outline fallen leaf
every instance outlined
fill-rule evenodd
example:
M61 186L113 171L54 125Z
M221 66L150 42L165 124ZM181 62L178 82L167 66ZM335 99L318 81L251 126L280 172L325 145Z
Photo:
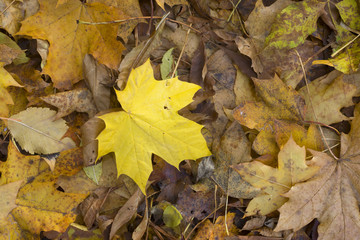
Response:
M309 167L306 164L305 160L306 154L305 147L299 147L291 137L287 143L283 146L278 155L278 168L273 168L257 161L255 161L248 163L241 163L233 168L242 176L240 177L255 187L261 189L262 193L250 201L250 202L246 210L245 216L248 216L257 214L266 215L276 210L284 204L288 200L282 195L289 191L291 187L297 183L305 181L315 175L319 168L315 166Z
M341 16L346 25L353 29L360 30L360 14L358 10L360 6L360 3L354 0L344 0L335 4L336 8L338 9Z
M98 117L105 121L106 126L96 139L99 141L98 158L111 152L115 153L118 175L125 174L129 176L139 185L141 190L145 193L145 186L152 170L151 155L153 153L159 156L175 167L177 167L182 160L189 159L195 159L206 156L211 154L201 133L203 126L184 118L177 114L177 111L190 103L194 94L200 87L194 84L187 83L180 81L176 78L160 81L156 81L153 77L153 72L149 59L145 64L136 69L131 72L128 82L124 91L116 91L117 97L122 106L125 111L109 113Z
M0 218L1 223L7 216L11 210L17 206L15 203L16 197L18 193L20 187L22 183L22 179L18 181L9 183L8 184L0 185L0 195L2 196L0 202L1 205Z
M234 118L241 124L250 128L254 128L260 131L266 128L274 129L274 119L290 121L298 121L303 119L305 103L299 93L284 84L276 74L273 79L265 79L263 80L252 78L255 85L256 91L261 98L262 102L242 102L234 111Z
M99 163L95 165L84 167L83 169L86 175L97 184L99 184L99 180L102 174L102 162Z
M360 93L356 86L349 83L344 82L342 73L340 76L335 70L327 75L321 77L315 80L308 84L308 87L304 87L299 90L299 93L304 97L308 110L306 111L305 120L309 121L318 122L328 125L350 119L340 112L342 108L351 106L353 103L352 98Z
M17 83L11 75L3 68L2 64L0 64L0 74L1 78L0 83L0 116L3 117L8 117L9 111L8 107L7 106L8 104L12 104L14 103L11 97L7 91L6 88L10 86L23 87L18 83Z
M236 227L234 224L235 213L227 213L227 219L223 216L219 216L216 220L214 224L209 220L207 219L203 225L201 226L196 235L193 240L224 240L227 238L225 237L233 236L237 235L238 232ZM227 228L229 232L229 235L226 230L225 224L227 224Z
M141 190L139 189L138 189L117 213L112 224L110 234L110 239L114 239L113 238L117 231L118 230L132 218L134 214L136 214L138 206L143 200L144 196Z
M55 182L60 175L66 175L70 176L81 170L82 159L81 156L81 150L77 148L62 152L58 158L54 172L51 172L46 162L41 160L39 156L25 156L18 152L14 144L10 141L8 152L8 157L6 162L0 162L0 168L2 173L1 178L1 184L9 183L21 180L25 180L17 196L16 202L17 207L12 210L11 214L14 219L13 224L17 224L21 228L14 234L21 235L28 230L32 234L39 235L41 231L56 230L54 231L64 232L71 222L75 221L76 215L75 211L78 204L86 198L87 194L69 194L57 190L55 186Z
M21 146L25 150L32 154L37 153L49 154L66 150L75 147L74 143L71 139L67 138L62 139L68 128L64 120L60 119L52 121L55 116L56 112L47 108L30 108L10 117L17 121L8 121L8 126L13 136Z
M325 5L325 3L320 1L314 0L304 0L306 1L297 2L293 3L285 8L278 14L272 27L270 33L266 38L265 42L268 47L285 48L294 48L301 44L305 42L305 40L311 33L315 32L317 20L322 12Z
M343 134L341 140L341 153L339 159L335 159L324 153L312 151L313 157L312 164L321 167L320 171L312 178L304 183L297 184L287 193L283 195L290 200L279 209L280 215L278 224L275 230L280 231L286 229L292 229L295 231L303 227L316 217L320 223L318 229L319 239L323 240L332 239L337 239L341 240L350 239L356 239L360 233L360 219L357 194L358 195L360 191L359 182L359 149L358 145L360 138L360 111L358 104L355 110L355 116L351 125L351 130L348 135Z
M259 190L253 187L248 183L242 179L238 173L233 169L229 166L244 162L248 162L252 160L250 154L251 150L251 146L241 126L238 122L234 121L228 128L221 138L220 143L212 148L212 151L216 159L216 163L214 172L213 176L213 180L219 185L228 196L238 198L250 198L255 197Z
M163 216L163 220L166 226L172 228L174 228L178 226L181 222L183 218L181 214L173 205L169 205L164 209Z
M95 105L94 100L91 93L88 89L84 88L79 88L81 89L76 89L68 91L58 93L46 96L40 98L45 102L58 108L58 112L54 118L56 120L68 115L75 111L80 112L84 112L88 113L90 119L97 113L97 109Z
M360 62L360 40L358 39L353 43L351 44L343 50L337 55L333 58L331 58L328 60L334 68L346 74L357 72Z
M92 96L94 100L97 110L100 111L106 110L110 108L110 86L114 85L115 81L113 73L110 69L103 65L98 63L90 54L86 54L84 58L83 66L84 72L84 77L92 93Z
M106 21L111 21L115 19L123 19L128 17L121 11L113 7L109 7L101 3L93 3L89 4L78 1L69 1L57 7L57 0L41 0L39 12L23 21L21 29L17 34L30 36L34 38L48 40L50 44L49 53L45 67L43 69L42 73L50 75L55 87L61 89L70 89L72 85L83 78L82 60L86 53L90 53L100 62L111 68L117 68L120 62L120 54L124 48L120 42L116 40L116 30L117 26L113 24L95 25L97 26L78 23L78 20L91 22Z

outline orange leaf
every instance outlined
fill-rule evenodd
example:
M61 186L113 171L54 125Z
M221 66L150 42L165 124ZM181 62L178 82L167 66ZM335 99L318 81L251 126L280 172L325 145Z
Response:
M117 8L107 6L101 3L83 3L80 1L69 1L57 6L57 0L39 0L40 8L39 12L23 21L18 35L26 35L38 39L48 40L50 44L47 62L42 73L50 75L56 88L65 89L70 89L72 85L82 79L83 75L82 62L85 54L90 53L100 62L111 68L117 68L120 62L121 53L124 48L122 44L116 40L117 32L117 25L112 24L96 25L90 25L77 23L78 20L90 22L109 21L119 19L123 19L127 17Z

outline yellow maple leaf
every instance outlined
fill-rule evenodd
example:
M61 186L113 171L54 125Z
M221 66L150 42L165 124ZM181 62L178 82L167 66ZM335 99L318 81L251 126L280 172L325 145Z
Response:
M67 1L57 6L58 0L39 0L40 8L39 12L23 21L21 29L17 34L30 36L37 39L48 40L50 44L47 62L43 70L43 73L50 75L56 88L65 89L70 89L73 84L79 81L83 78L82 68L83 58L87 52L91 54L100 62L111 68L117 68L120 62L121 57L121 53L124 48L120 41L116 40L118 26L113 24L97 25L89 25L76 23L79 20L90 22L108 21L127 18L121 10L101 3L84 3L81 1Z
M122 104L124 111L109 113L99 117L105 121L106 127L97 138L99 142L98 158L111 152L115 153L118 175L125 174L132 178L139 186L145 194L145 189L146 183L152 170L151 158L152 152L165 160L170 164L177 167L182 160L189 159L195 159L206 156L211 154L201 133L202 126L183 117L177 114L177 111L192 102L192 96L201 88L197 85L180 81L177 77L171 79L160 81L155 80L153 76L153 72L149 59L146 63L131 72L128 82L124 91L116 91L118 101Z
M297 183L305 181L315 175L320 167L315 166L307 167L305 160L306 154L305 147L299 147L295 142L291 136L290 138L280 151L278 155L278 168L274 168L257 161L246 163L241 163L233 168L240 174L242 178L253 186L261 189L263 193L251 200L246 210L247 211L246 216L254 215L257 214L266 215L276 210L284 204L288 200L281 195L289 191L291 187Z

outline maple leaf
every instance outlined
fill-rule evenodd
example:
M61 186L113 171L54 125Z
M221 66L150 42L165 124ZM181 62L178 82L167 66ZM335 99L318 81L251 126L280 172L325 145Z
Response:
M359 91L355 85L348 83L343 80L343 74L339 75L337 71L334 71L329 74L321 77L311 82L308 87L304 87L298 91L304 97L307 106L309 106L305 116L305 120L310 121L320 122L328 125L350 119L343 114L339 111L344 107L348 107L353 105L352 99Z
M286 229L293 229L296 231L307 224L315 218L319 220L320 224L318 228L319 238L323 240L330 239L337 239L341 240L352 239L357 239L360 233L360 221L358 196L360 192L360 165L360 152L358 147L360 139L360 104L355 107L355 116L351 125L351 130L348 135L343 134L341 141L341 153L339 159L335 159L324 153L312 151L313 156L312 160L313 164L321 167L320 171L312 178L304 183L297 184L287 193L283 195L290 200L280 208L280 218L277 226L275 230L280 231Z
M274 119L292 121L297 121L301 120L304 113L305 102L301 96L296 91L289 87L288 88L276 74L273 79L260 79L252 78L257 92L260 96L262 101L254 102L255 101L243 102L235 109L233 114L235 119L240 122L240 124L244 125L250 128L254 128L260 131L266 127L270 126L270 128L274 129Z
M4 117L8 117L9 111L7 105L8 104L12 104L14 103L9 93L7 92L6 87L10 86L23 87L18 83L17 83L11 75L3 68L3 64L0 63L0 74L1 78L0 83L0 116Z
M39 0L40 8L39 12L23 21L21 29L17 34L30 36L39 39L48 40L50 44L49 53L45 67L43 69L43 73L50 75L56 88L65 89L70 89L72 85L82 79L83 75L82 66L83 57L88 53L93 55L100 62L111 68L117 68L120 62L121 57L121 53L124 48L122 44L116 40L117 31L117 25L112 24L96 25L77 24L78 20L91 22L106 21L126 18L123 12L116 8L107 6L101 3L84 3L80 1L68 1L57 6L57 0Z
M177 167L182 160L189 159L195 159L206 156L211 154L201 133L202 126L183 117L177 114L177 111L192 102L192 97L200 87L194 84L183 82L176 78L160 81L155 80L153 76L153 72L149 59L146 63L132 71L124 91L116 91L118 101L120 102L124 110L103 115L98 117L105 121L106 127L97 138L99 142L98 158L111 152L115 153L118 175L125 174L132 178L139 186L144 193L146 183L152 170L151 155L153 153L159 156L175 167Z
M255 161L248 163L241 163L233 168L242 176L240 177L255 187L261 189L263 193L251 200L246 210L247 211L246 216L257 214L265 215L275 211L288 200L281 195L288 192L291 187L297 183L304 181L312 177L318 170L317 166L308 167L305 162L306 152L304 147L299 147L291 137L278 154L278 168L276 169L259 162Z

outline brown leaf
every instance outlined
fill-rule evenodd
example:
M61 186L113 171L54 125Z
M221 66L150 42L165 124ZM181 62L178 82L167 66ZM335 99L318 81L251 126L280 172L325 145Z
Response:
M100 64L90 55L86 54L83 61L84 77L92 93L93 98L98 111L102 111L110 108L110 89L115 83L115 78L114 80L115 75L113 71L104 65Z
M118 230L125 224L130 221L130 220L136 213L138 205L143 201L144 197L143 193L139 188L118 212L115 217L112 225L110 235L110 239L112 239Z
M295 185L287 194L283 195L290 200L280 208L280 217L279 222L275 230L293 229L295 231L307 224L315 218L319 220L320 224L318 228L319 239L338 239L342 240L349 239L356 239L360 233L360 219L358 203L358 195L360 192L359 180L360 167L359 169L360 155L358 144L360 139L360 109L358 105L355 110L355 117L352 123L352 128L349 135L342 134L341 147L341 154L339 159L335 159L324 153L312 151L313 157L312 164L320 166L321 170L311 179L304 183Z
M88 113L89 117L92 118L97 112L93 98L91 93L88 89L82 88L84 89L77 89L64 92L58 93L44 97L41 97L42 100L58 108L58 111L55 117L55 120L68 115L75 111L80 112L84 112Z

